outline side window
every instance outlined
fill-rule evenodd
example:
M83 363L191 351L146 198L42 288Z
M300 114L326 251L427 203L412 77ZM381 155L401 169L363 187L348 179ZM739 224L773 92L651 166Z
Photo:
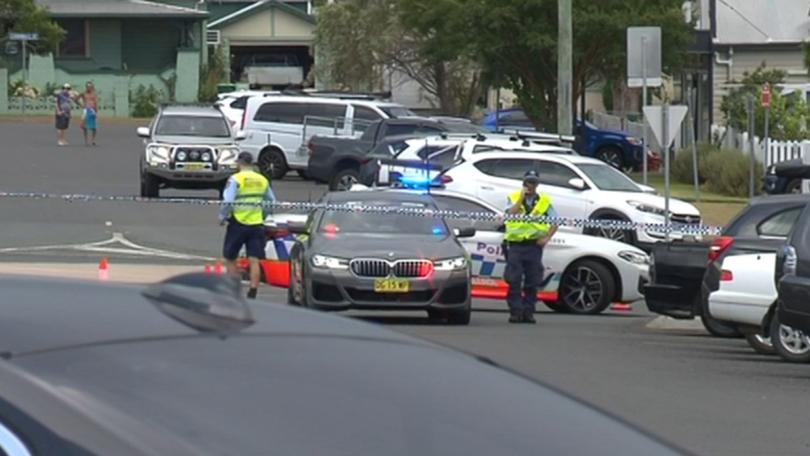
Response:
M352 105L354 109L353 120L354 120L353 124L355 131L364 131L371 123L382 120L382 116L372 109L364 106Z
M445 168L451 166L455 162L456 152L455 146L450 148L447 148L437 153L431 155L429 158L430 163L435 164L441 166Z
M332 128L342 129L345 121L347 105L339 104L313 103L307 104L307 125Z
M260 122L269 122L295 124L298 125L303 124L303 120L307 110L307 106L303 103L281 103L269 102L260 107L254 117L254 120Z
M415 125L399 124L401 125L387 125L385 133L385 136L391 136L408 135L412 134L419 128Z
M534 164L532 160L524 159L501 159L487 171L485 171L479 167L484 173L496 177L511 179L522 180L527 171L533 168Z
M757 226L757 234L760 236L783 237L787 237L790 233L801 212L801 208L795 208L775 214L763 221Z
M422 134L439 134L444 132L445 131L437 127L422 125L415 130L418 132Z
M247 104L247 100L251 97L249 96L243 96L237 98L229 104L230 108L243 110L245 109Z
M569 187L568 180L579 177L573 170L564 165L552 162L544 161L537 161L535 168L537 170L541 183L561 187Z
M490 175L494 175L494 170L497 166L497 165L500 160L492 159L484 160L474 163L474 166L480 171L485 174Z

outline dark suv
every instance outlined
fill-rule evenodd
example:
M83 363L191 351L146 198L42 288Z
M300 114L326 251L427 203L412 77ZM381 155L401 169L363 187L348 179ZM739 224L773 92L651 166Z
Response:
M778 255L776 277L779 298L775 307L769 315L771 320L763 323L764 328L770 332L779 331L779 334L770 334L771 337L797 337L797 332L810 335L810 196L806 195L796 196L804 201L805 207L802 213L793 229L787 242ZM784 325L794 329L793 334L787 333L782 334ZM778 353L784 357L792 354L780 352Z

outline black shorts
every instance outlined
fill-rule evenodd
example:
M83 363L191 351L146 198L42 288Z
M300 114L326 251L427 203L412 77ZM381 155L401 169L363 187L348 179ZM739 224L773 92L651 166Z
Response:
M231 219L227 227L223 249L223 257L228 260L233 260L237 259L242 248L244 246L246 250L247 257L254 258L264 259L265 255L266 238L266 234L264 225L244 225Z
M55 126L57 130L67 130L69 127L70 120L70 116L60 115L56 115L55 118Z

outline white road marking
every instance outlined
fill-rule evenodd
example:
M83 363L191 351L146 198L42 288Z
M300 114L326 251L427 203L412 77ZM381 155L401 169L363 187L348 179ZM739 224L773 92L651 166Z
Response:
M182 260L215 261L215 258L186 254L148 247L139 245L125 238L122 233L113 233L112 238L104 241L81 244L69 244L23 247L0 248L0 254L5 253L27 253L60 250L68 250L101 253L130 255L137 256L158 257ZM114 246L118 244L123 247Z

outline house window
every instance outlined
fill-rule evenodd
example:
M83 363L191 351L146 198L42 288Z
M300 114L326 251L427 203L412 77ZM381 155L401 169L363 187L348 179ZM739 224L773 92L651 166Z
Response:
M76 19L58 21L58 25L66 32L65 37L59 47L59 55L63 57L86 57L88 54L88 29L86 20Z

